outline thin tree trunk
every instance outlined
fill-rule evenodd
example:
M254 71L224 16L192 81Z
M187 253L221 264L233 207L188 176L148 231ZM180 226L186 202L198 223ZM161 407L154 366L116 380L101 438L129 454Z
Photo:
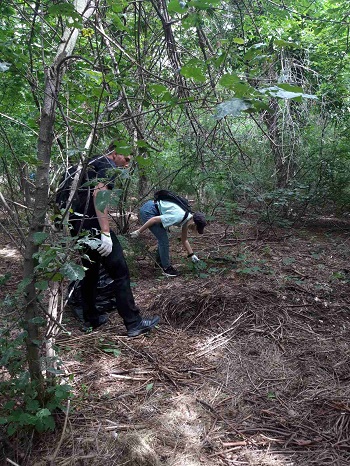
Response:
M55 116L60 87L65 70L66 63L75 47L79 31L74 28L66 28L59 46L56 57L51 67L45 70L44 98L41 115L37 153L38 161L34 199L33 214L29 229L29 233L24 255L24 279L27 284L25 291L25 304L24 327L27 332L26 341L27 357L31 379L37 383L38 399L43 404L45 400L45 388L40 359L40 353L38 344L39 336L39 328L36 318L40 316L35 285L35 269L36 263L33 255L38 252L39 248L35 238L36 233L44 231L46 213L48 208L49 182L49 173ZM95 8L94 3L89 0L77 0L73 3L77 11L83 15L84 20L91 16Z

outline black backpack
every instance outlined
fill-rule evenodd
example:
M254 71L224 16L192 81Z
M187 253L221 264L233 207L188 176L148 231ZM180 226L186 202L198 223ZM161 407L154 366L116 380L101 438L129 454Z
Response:
M188 200L168 190L159 190L154 193L154 202L163 201L167 201L175 203L185 211L185 214L182 220L183 221L188 217L189 213L192 213L192 210Z

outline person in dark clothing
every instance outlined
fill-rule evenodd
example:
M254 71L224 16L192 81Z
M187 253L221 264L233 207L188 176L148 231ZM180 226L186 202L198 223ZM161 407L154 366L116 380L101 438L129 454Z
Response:
M98 198L104 195L103 191L113 190L118 169L127 168L131 157L118 154L115 149L115 144L111 143L106 154L95 158L88 162L85 176L78 191L79 202L74 207L74 212L70 214L69 221L71 225L73 236L84 236L82 256L82 263L86 270L81 285L81 291L83 314L85 322L84 329L96 328L107 322L107 316L99 314L95 306L100 265L102 264L106 271L114 281L117 309L124 322L129 337L133 337L149 331L159 323L159 317L155 316L149 319L143 319L138 308L135 303L130 284L129 270L123 254L122 248L114 232L110 230L108 206L102 211L96 206L101 204Z

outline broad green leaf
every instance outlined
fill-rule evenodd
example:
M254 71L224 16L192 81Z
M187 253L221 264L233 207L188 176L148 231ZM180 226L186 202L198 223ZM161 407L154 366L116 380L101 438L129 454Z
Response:
M85 272L83 267L77 264L71 262L67 262L69 263L66 263L61 267L60 272L67 278L72 281L78 280L82 280L85 276Z
M29 320L29 322L35 324L39 325L43 325L47 322L46 321L43 317L39 316L35 317L33 317L33 318Z
M82 18L80 14L75 10L74 6L70 3L59 3L49 7L48 14L54 16L62 16L67 18L67 22L69 27L82 28Z
M33 236L34 243L35 245L39 245L43 243L47 238L48 237L48 233L44 232L35 232Z
M288 91L296 93L303 93L303 89L302 88L298 86L294 86L287 83L281 83L276 86L286 91Z
M125 141L115 141L114 144L115 142L116 149L115 149L118 154L125 155L130 155L130 154L132 151L132 147Z
M48 289L48 281L44 280L46 281L39 281L35 283L35 288L39 290L44 291Z
M51 415L51 414L50 410L46 408L43 408L36 413L36 417L41 418L46 417Z
M111 196L109 202L109 206L114 207L118 207L122 193L122 190L120 189L113 189L111 193ZM124 170L122 174L123 175L127 174L129 172L126 170Z
M167 87L161 84L153 84L149 86L150 94L151 92L152 96L160 96L166 92L168 92L168 91Z
M233 86L240 81L240 78L235 74L226 74L222 76L219 82L220 85L226 88L231 89L232 89L232 85Z
M142 140L138 140L136 144L137 144L138 147L143 148L148 148L149 146L149 145L146 141Z
M275 44L282 47L297 47L297 44L293 42L286 41L281 39L276 39L278 40L274 40L274 44Z
M235 43L242 45L245 43L244 39L240 38L234 38L233 41Z
M68 16L74 14L76 14L76 11L73 5L69 3L60 3L53 5L48 8L48 12L50 15L57 16L61 15L64 16Z
M250 86L250 85L246 83L239 82L234 84L231 88L234 92L236 97L238 98L247 97L253 97L256 93L255 89Z
M103 77L101 72L93 70L85 70L82 74L92 79L96 82L100 84L101 84L102 80ZM101 91L100 92L101 94Z
M168 5L168 9L169 13L178 13L182 14L186 13L188 7L187 6L186 2L182 0L171 0Z
M91 249L96 249L101 246L101 240L94 238L85 238L79 241L80 244L84 244L88 245Z
M111 198L111 190L102 190L97 193L96 200L96 205L97 209L101 212L103 212L109 203Z
M199 15L196 11L195 13L192 13L185 17L182 21L182 25L185 30L186 30L192 27L196 27L199 23L200 25L200 20L201 20Z
M140 167L145 167L150 166L151 162L152 161L148 158L147 158L140 156L136 156L135 159L137 163Z
M231 99L233 100L223 102L217 106L217 113L213 116L218 120L223 118L227 116L228 115L233 116L237 116L243 111L245 111L252 107L252 104L242 99L236 98Z
M186 78L190 78L196 81L201 82L205 82L206 78L201 69L193 66L189 64L184 66L181 69L180 74Z

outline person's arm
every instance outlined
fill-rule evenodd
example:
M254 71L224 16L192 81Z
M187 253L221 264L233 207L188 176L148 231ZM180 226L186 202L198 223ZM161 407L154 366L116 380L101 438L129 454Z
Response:
M155 224L160 223L161 223L161 218L160 216L156 216L151 218L146 222L145 222L139 230L138 230L140 234L148 228L149 228Z
M187 252L188 255L193 254L193 251L188 240L188 222L186 222L183 226L181 232L181 241L184 248Z
M191 259L191 260L194 264L199 262L199 258L194 254L192 249L188 240L188 230L189 222L187 222L183 225L181 233L181 238L182 244L184 248L187 252L187 257Z
M160 216L156 216L151 218L143 225L137 230L131 233L130 235L132 238L136 238L139 237L140 234L148 228L155 224L161 223L161 218Z
M108 214L108 208L107 205L102 213L96 206L96 201L98 193L104 191L108 190L108 189L105 184L100 182L94 189L93 196L94 205L97 217L100 227L101 232L109 235L110 233L110 228Z

